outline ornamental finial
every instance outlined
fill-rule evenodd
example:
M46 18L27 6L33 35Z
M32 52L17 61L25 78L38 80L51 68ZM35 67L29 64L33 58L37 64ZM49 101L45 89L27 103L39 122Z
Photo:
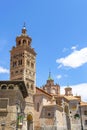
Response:
M22 29L22 35L25 35L27 30L26 31L26 27L25 24L26 26L25 21Z
M52 80L51 75L51 71L49 69L49 73L48 80Z
M23 29L27 28L26 27L26 23L24 21Z

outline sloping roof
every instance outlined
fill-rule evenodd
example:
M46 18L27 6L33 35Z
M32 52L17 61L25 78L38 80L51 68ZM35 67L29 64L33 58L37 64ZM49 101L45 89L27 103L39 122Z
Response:
M87 106L87 102L80 102L80 106Z
M65 96L63 97L69 101L73 100L77 100L79 99L73 96Z
M54 95L56 99L57 98L62 98L66 95L62 94L58 94L60 95Z
M34 95L40 94L44 94L52 98L52 95L39 88L37 86L36 89L36 94Z
M50 108L53 107L57 107L59 109L57 110L63 111L63 107L57 104L50 104L42 106L45 108L50 107ZM56 109L55 108L55 110L56 110Z

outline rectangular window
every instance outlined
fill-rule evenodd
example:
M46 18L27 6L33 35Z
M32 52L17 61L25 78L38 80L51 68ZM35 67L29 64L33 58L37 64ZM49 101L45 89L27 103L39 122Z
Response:
M9 99L1 98L0 99L0 117L7 116L8 110L8 103Z
M30 63L27 59L27 64L29 67Z
M7 109L8 101L8 99L0 99L0 109Z
M87 125L87 120L85 120L85 125Z
M17 65L17 61L13 62L13 67L16 67Z
M18 63L18 65L22 65L22 60L19 60Z
M84 116L85 114L87 117L87 110L85 110L84 112Z

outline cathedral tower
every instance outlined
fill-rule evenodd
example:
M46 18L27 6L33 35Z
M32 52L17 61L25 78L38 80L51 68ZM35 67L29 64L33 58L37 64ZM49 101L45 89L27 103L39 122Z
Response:
M51 77L51 72L49 72L48 80L47 80L45 85L43 86L43 90L44 90L48 93L52 95L60 95L60 86L59 85L54 83L54 81Z
M21 80L25 81L25 83L27 87L28 90L34 92L36 76L36 53L32 47L31 48L31 43L32 39L27 35L27 31L25 25L24 25L22 29L22 31L21 35L16 37L16 44L15 48L14 45L12 49L10 52L10 80Z

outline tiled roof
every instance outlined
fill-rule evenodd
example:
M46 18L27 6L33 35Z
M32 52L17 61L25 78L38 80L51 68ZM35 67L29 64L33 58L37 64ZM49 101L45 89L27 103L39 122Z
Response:
M63 111L63 109L60 105L54 104L50 104L42 106L45 108L50 107L55 107L59 109L57 110Z
M73 100L77 100L79 99L73 96L64 96L64 98L70 101Z
M39 88L37 86L36 89L36 95L39 94L44 94L49 96L52 97L52 95Z
M81 101L80 106L87 106L87 102L82 102Z

